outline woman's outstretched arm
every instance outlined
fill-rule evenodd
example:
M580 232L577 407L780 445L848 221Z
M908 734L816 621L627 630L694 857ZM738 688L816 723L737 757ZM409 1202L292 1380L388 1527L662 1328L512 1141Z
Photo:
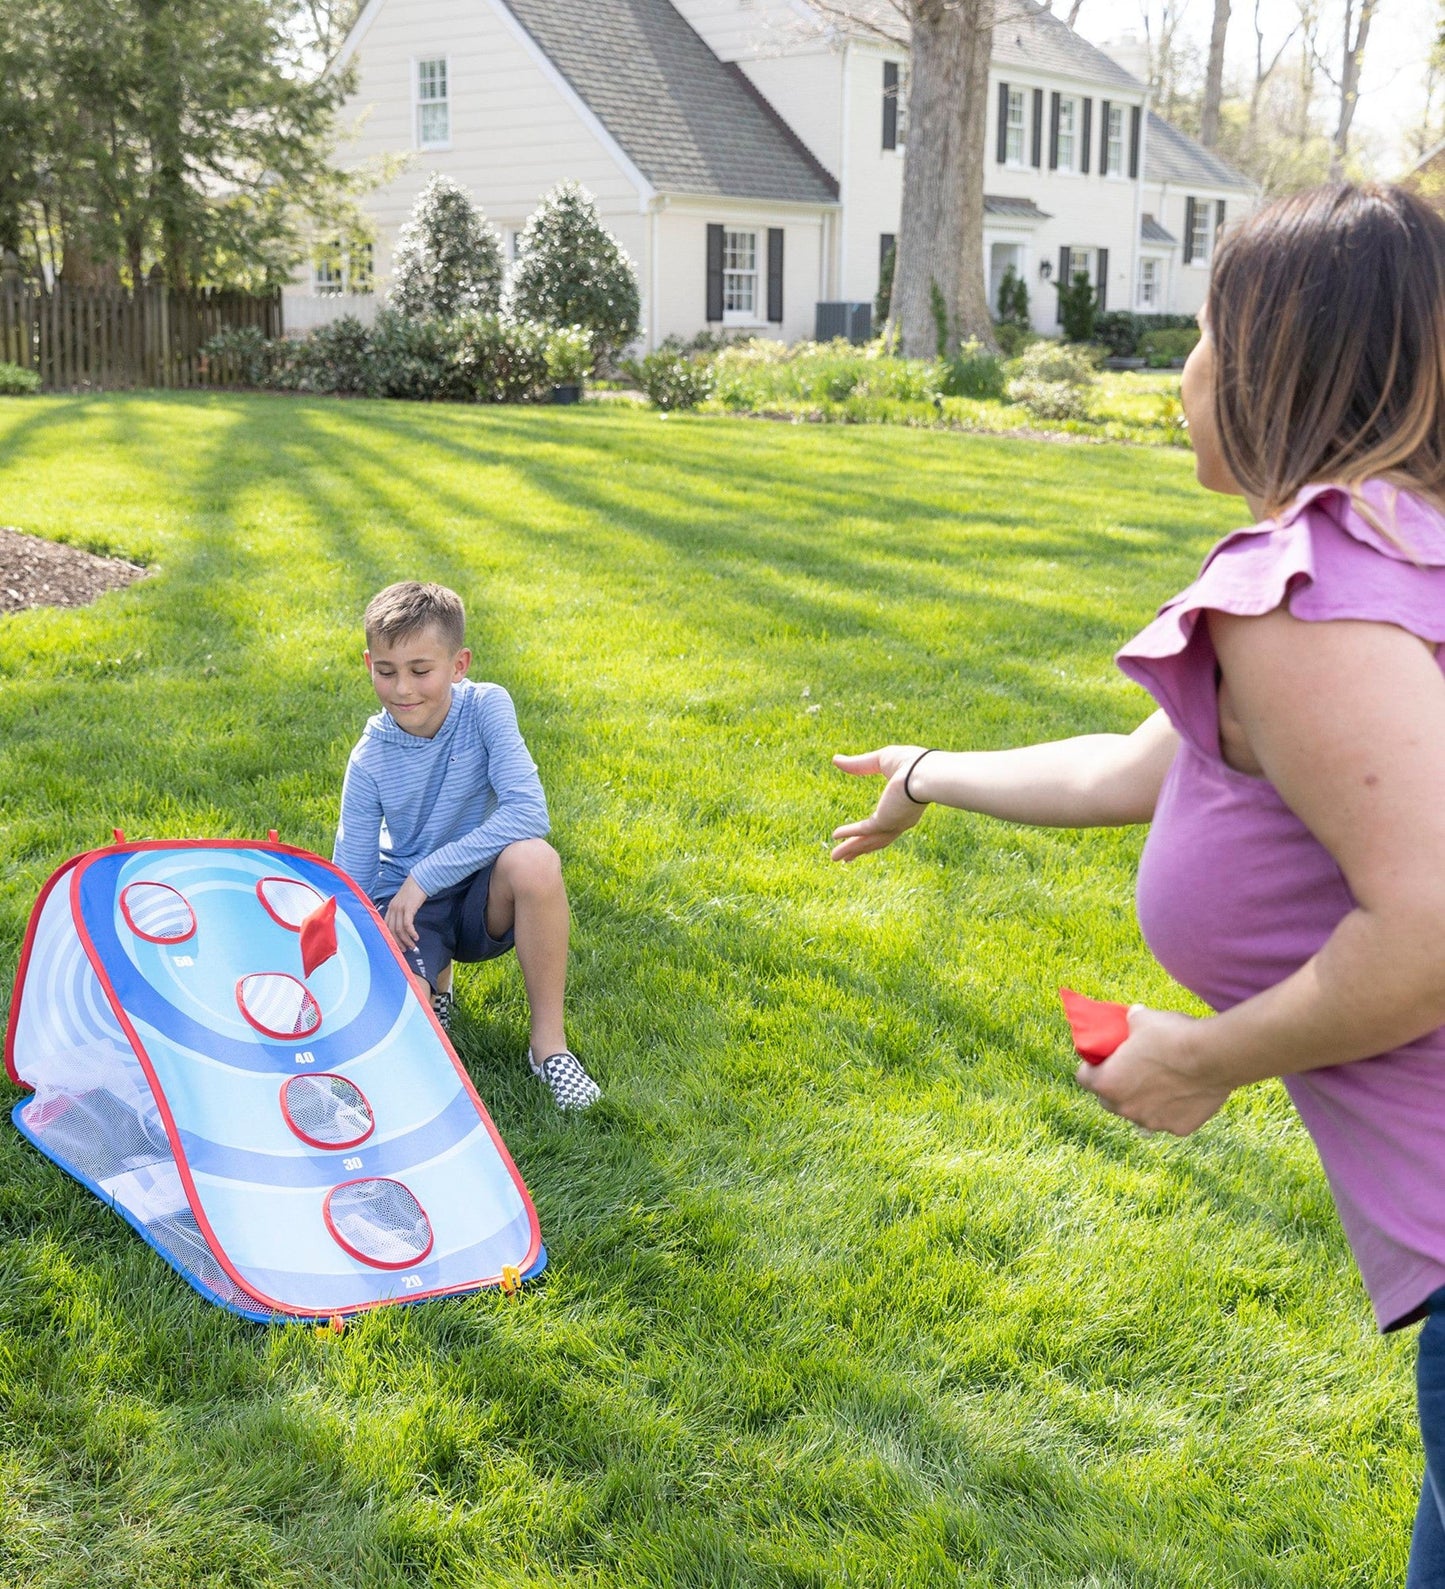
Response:
M1117 826L1149 821L1179 742L1164 713L1155 712L1131 734L1097 734L1002 751L930 751L920 763L921 746L890 746L864 754L834 756L834 764L851 775L883 775L887 780L872 816L835 829L832 859L843 862L885 847L918 821L926 804L936 803L1022 823L1063 827Z

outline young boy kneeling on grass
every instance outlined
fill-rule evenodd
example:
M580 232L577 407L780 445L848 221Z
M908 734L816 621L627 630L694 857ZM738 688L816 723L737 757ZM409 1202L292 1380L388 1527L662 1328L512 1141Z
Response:
M487 960L516 947L530 1008L529 1062L563 1109L586 1108L601 1092L566 1044L563 1011L570 914L557 854L543 836L550 830L545 797L505 688L465 678L473 655L464 642L464 608L455 592L436 584L403 581L375 595L365 611L366 664L383 711L371 717L348 761L333 859L375 902L410 967L429 985L438 1021L449 1029L454 963Z

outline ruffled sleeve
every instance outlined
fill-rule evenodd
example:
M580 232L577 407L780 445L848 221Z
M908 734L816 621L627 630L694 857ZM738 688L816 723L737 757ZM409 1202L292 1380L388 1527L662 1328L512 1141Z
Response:
M1180 734L1205 755L1218 760L1217 663L1202 614L1211 609L1243 616L1261 616L1284 604L1295 618L1307 621L1350 619L1396 624L1432 644L1445 644L1445 515L1421 499L1381 481L1369 481L1352 495L1348 488L1320 483L1306 488L1282 515L1228 535L1211 550L1195 583L1159 609L1158 616L1117 654L1118 666L1156 699Z

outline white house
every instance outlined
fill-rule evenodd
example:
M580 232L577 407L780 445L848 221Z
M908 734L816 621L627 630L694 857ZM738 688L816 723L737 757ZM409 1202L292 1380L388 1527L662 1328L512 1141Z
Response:
M374 259L329 252L287 298L287 325L305 323L308 295L385 287L396 234L429 174L441 170L466 186L512 247L531 210L557 181L577 177L596 195L603 218L638 263L646 344L712 327L745 328L791 340L815 334L818 304L870 303L898 227L907 132L906 49L865 29L825 24L804 0L368 0L337 61L356 64L358 85L343 111L349 159L380 162L406 156L397 174L364 201L375 231ZM993 297L1009 264L1027 281L1035 326L1047 332L1058 322L1054 281L1085 269L1107 308L1194 309L1223 203L1231 214L1254 200L1251 185L1210 156L1208 172L1191 168L1189 151L1207 152L1148 112L1146 86L1033 0L999 0L991 69L984 257Z

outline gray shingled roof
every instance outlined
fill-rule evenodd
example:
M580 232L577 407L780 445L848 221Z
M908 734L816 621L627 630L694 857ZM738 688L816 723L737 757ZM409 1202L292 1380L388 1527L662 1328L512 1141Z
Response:
M1074 32L1064 21L1033 0L996 0L992 60L996 67L1018 67L1114 87L1142 94L1146 86L1103 52Z
M1158 222L1152 214L1144 213L1141 217L1140 239L1141 243L1174 246L1178 240L1162 225Z
M806 204L836 204L837 184L735 64L722 62L668 0L504 0L505 4L653 186L667 193L775 200Z
M1051 218L1049 214L1040 210L1033 199L984 194L984 210L986 214L1020 220L1039 221Z
M1150 110L1148 118L1144 172L1145 181L1151 183L1167 182L1197 187L1253 190L1255 183L1190 136Z
M1088 42L1036 0L995 0L995 24L991 59L994 66L1024 68L1143 94L1145 85L1107 55ZM832 0L833 9L848 13L863 29L884 34L905 46L909 30L899 7L890 0Z

